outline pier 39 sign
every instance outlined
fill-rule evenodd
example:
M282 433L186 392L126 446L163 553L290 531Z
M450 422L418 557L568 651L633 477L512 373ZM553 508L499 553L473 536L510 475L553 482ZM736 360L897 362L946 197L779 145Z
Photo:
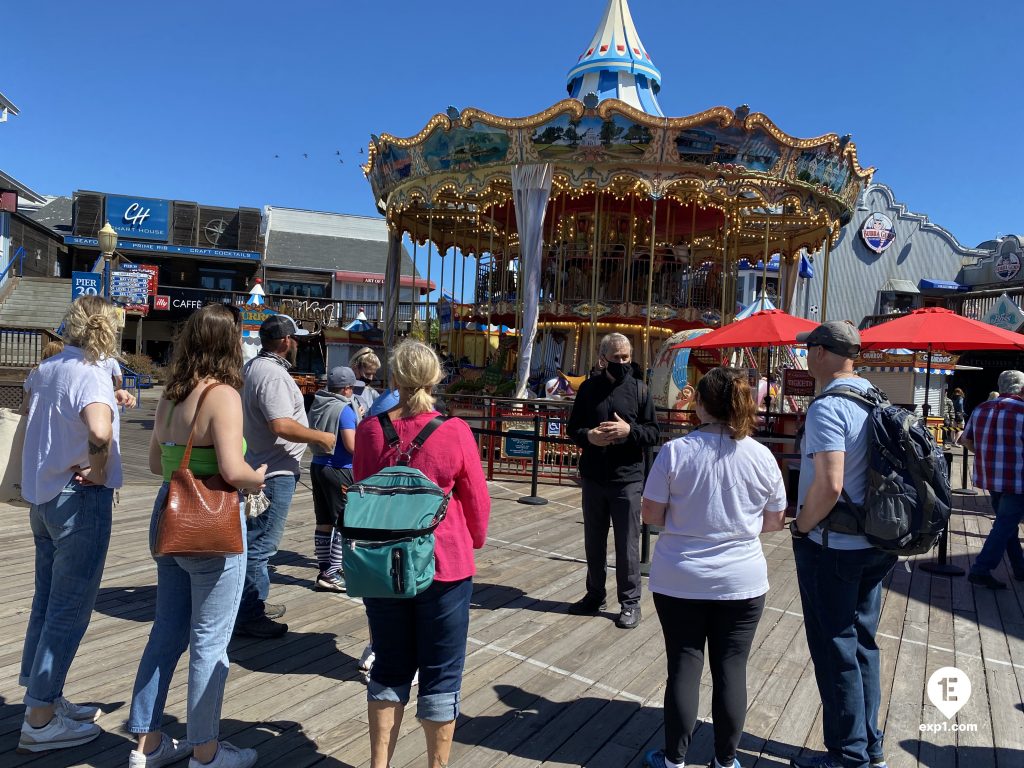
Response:
M879 213L870 213L861 227L861 236L868 247L876 253L881 254L891 245L895 238L894 224L887 215Z

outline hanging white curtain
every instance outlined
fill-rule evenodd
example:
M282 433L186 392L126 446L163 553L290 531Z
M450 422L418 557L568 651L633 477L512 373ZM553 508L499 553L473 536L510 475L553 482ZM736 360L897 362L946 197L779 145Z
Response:
M549 164L515 165L512 170L512 184L522 266L523 282L521 286L523 306L523 314L517 370L516 398L527 398L532 355L538 322L542 258L542 243L543 226L551 188L553 167Z
M383 337L385 352L384 368L387 376L387 364L386 359L395 345L399 318L400 280L402 269L402 233L391 230L389 234L389 243L385 274ZM412 308L415 312L416 296L413 296Z

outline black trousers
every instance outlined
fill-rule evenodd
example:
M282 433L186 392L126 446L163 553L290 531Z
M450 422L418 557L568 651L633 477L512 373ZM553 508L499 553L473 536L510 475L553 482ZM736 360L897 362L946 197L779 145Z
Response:
M583 478L582 495L585 547L588 571L586 585L588 597L603 600L606 594L607 542L609 526L613 528L616 562L617 599L621 606L635 606L639 604L641 592L640 557L639 553L640 533L640 508L643 483L605 484Z
M352 469L348 468L336 468L326 465L310 464L310 475L315 519L317 525L329 525L340 527L347 499L347 487L353 483Z
M764 608L765 596L741 600L691 600L654 593L653 597L665 638L668 673L664 704L666 758L678 763L683 761L693 732L698 712L700 680L704 661L704 649L707 644L712 683L712 713L716 759L720 765L732 766L743 729L747 705L746 666L754 635Z

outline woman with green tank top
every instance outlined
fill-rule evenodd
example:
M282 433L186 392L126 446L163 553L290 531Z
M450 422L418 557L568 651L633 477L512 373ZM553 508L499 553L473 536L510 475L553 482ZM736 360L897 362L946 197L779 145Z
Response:
M193 754L189 765L222 768L247 768L256 762L257 752L219 741L220 712L229 665L227 648L241 597L246 555L198 557L155 556L157 567L156 617L136 677L127 730L138 736L138 745L129 757L129 768L164 766ZM154 541L157 517L164 504L171 472L179 467L190 433L194 442L188 466L197 477L220 474L227 483L241 490L258 489L263 484L266 465L253 470L244 460L241 399L242 369L240 315L231 307L218 304L204 307L190 317L176 342L169 380L158 406L148 459L151 471L165 479L155 502L149 540ZM187 705L187 741L181 744L160 731L164 704L176 664L184 651L189 648L189 679Z

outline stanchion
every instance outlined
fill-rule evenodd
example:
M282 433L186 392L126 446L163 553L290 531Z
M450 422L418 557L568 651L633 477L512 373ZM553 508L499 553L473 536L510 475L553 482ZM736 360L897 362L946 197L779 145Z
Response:
M969 454L966 444L963 449L961 473L961 487L952 491L959 495L977 495L978 491L974 488L968 487L969 479L968 464Z
M938 547L938 560L926 562L919 564L920 570L936 575L940 575L953 577L966 575L964 569L948 563L948 524L940 536ZM963 464L961 476L962 485L966 487L967 479L967 449L965 445L964 450ZM952 451L946 454L947 467L951 468L952 462ZM974 489L967 489L967 493L975 493ZM954 493L963 492L963 489L956 489Z
M531 474L531 495L520 497L518 503L538 506L548 504L547 499L537 496L538 486L538 477L540 454L540 415L535 413L534 418L533 449L533 462Z

